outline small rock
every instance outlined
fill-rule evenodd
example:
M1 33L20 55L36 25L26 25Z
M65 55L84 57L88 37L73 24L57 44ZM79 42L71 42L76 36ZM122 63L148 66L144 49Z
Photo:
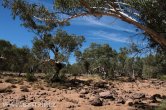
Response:
M117 102L119 105L119 103L124 104L125 104L125 100L121 97L120 97Z
M153 95L149 98L153 101L151 102L154 103L158 102L157 98L161 98L160 99L162 98L160 94L155 94Z
M98 82L94 84L94 87L103 88L108 88L107 84L109 83L103 82Z
M96 94L99 92L96 90L95 90L91 93Z
M29 90L27 86L21 86L20 88L22 92L29 92Z
M10 86L13 88L17 88L17 86L13 84Z
M26 110L34 110L34 108L32 107L30 107Z
M143 102L139 99L136 99L136 101L135 99L133 103L136 104L141 104Z
M67 106L67 108L74 108L76 106L72 105L68 105L70 106Z
M85 94L80 94L79 97L81 98L85 98Z
M100 92L99 94L100 98L109 99L115 100L114 96L109 92L111 91L107 91L105 92Z
M26 96L24 95L23 95L18 99L21 101L26 100Z
M32 102L35 100L31 99L28 101Z
M90 104L94 106L102 106L103 104L103 102L99 99L101 98L94 98L94 99L90 101Z
M134 99L138 99L145 98L145 94L143 93L137 93L133 94L132 98Z
M47 93L45 92L43 93L39 94L41 95L47 95Z
M88 90L84 89L80 91L80 94L88 94L90 92Z
M151 99L156 98L162 98L160 94L155 94L151 96Z
M125 103L125 105L132 106L133 106L133 100L127 100Z

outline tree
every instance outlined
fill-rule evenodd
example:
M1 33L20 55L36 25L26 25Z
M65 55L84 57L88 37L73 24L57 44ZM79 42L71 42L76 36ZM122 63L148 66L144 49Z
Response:
M30 63L30 58L33 58L33 54L32 56L30 49L26 47L19 48L14 45L13 45L9 42L4 40L0 40L0 46L1 52L0 50L0 55L3 59L0 60L1 61L0 64L0 70L4 71L8 71L19 72L21 74L23 72L29 72L30 65L33 63Z
M67 64L69 63L68 60L70 56L71 53L77 50L82 46L82 42L85 40L83 36L70 35L66 33L67 32L61 30L57 30L56 35L46 34L41 38L35 38L33 42L33 49L32 47L33 52L37 58L38 59L40 59L40 62L43 63L48 63L44 66L52 65L53 67L54 68L50 67L56 71L56 72L53 77L53 79L57 78L61 69L62 69L63 65L62 63L66 63ZM50 60L50 56L51 52L53 55L53 59ZM46 72L48 69L47 67L47 69Z
M23 48L14 48L13 51L13 57L12 58L13 62L11 63L13 63L13 67L12 70L14 71L18 71L20 76L22 72L29 72L30 66L29 57L30 59L31 54L30 49L26 47L21 47Z
M128 56L128 49L124 47L125 48L120 48L120 52L118 54L118 68L122 68L118 70L121 70L118 72L122 74L125 75L126 71L125 72L125 67L126 61L128 57L127 54ZM122 72L120 72L120 71L121 71Z
M47 32L52 30L57 26L67 25L69 20L78 17L83 16L87 16L92 15L97 17L106 16L112 16L117 18L134 25L139 28L143 30L148 36L147 37L151 40L158 44L163 48L166 49L166 40L165 36L161 34L157 31L151 26L148 24L153 24L153 19L161 20L159 19L158 18L158 14L159 15L163 16L159 18L164 18L165 14L162 10L164 10L165 4L164 0L151 0L152 2L151 4L147 4L148 2L149 0L144 0L142 3L137 0L132 0L132 3L128 0L75 0L55 0L54 3L54 10L49 11L46 7L42 6L38 6L35 4L31 4L27 2L25 1L27 0L3 0L5 2L3 3L4 7L9 7L12 11L13 17L20 16L20 18L23 22L23 25L39 33ZM151 13L150 13L150 17L147 18L147 16L143 17L141 16L148 15L149 11L154 12L152 7L156 5L159 6L154 9L157 14L156 16L151 16ZM61 20L60 20L58 16L60 14L64 14L68 16L68 18ZM133 19L133 16L137 16L141 17L142 22L139 22ZM159 25L163 27L165 24L165 20L162 19L160 23L155 23L155 25ZM141 5L145 3L146 5ZM138 5L138 7L134 6ZM160 6L161 4L162 8Z
M12 50L11 52L12 48L12 44L9 42L4 40L0 40L0 51L1 49L0 54L0 58L1 56L0 62L1 60L0 65L0 70L7 70L8 67L9 69L9 61L11 60Z
M166 40L166 21L165 23L166 14L165 7L166 9L166 4L164 0L142 0L144 1L136 0L128 0L127 3L129 3L132 8L134 8L134 9L139 11L139 15L138 17L142 23L143 24L150 28L154 30L160 35L164 37ZM149 40L152 42L149 42L149 43L151 47L155 47L157 44L153 40ZM150 37L149 39L151 39Z
M116 51L111 48L108 44L102 44L104 45L93 43L92 43L89 48L86 48L82 53L80 52L76 52L75 54L77 58L78 63L82 65L86 73L92 73L101 75L103 78L104 74L106 77L110 71L110 69L114 70L115 69L114 66L111 66L115 60L114 60L116 55Z

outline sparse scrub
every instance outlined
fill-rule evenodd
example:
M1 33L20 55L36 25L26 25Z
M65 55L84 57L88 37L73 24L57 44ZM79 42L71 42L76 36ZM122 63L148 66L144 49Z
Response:
M164 100L156 110L166 110L166 100Z
M35 73L27 73L26 76L26 78L28 82L32 82L37 81L37 79L34 74Z
M59 77L61 80L62 81L66 80L67 79L66 74L68 74L68 70L65 68L64 68L60 70Z
M5 78L5 82L13 84L17 84L21 81L19 80L14 78L10 78L10 77L6 79Z
M166 75L162 75L161 74L160 79L166 81Z
M36 89L45 90L44 85L43 87L42 82L40 82L38 83L34 85L33 84L33 89L36 90Z
M50 82L50 80L54 75L56 72L55 70L50 70L50 71L46 73L45 80L48 82Z
M72 64L74 65L70 66L69 71L70 74L75 77L75 80L77 76L81 75L81 72L82 74L84 70L81 68L81 65L76 64Z

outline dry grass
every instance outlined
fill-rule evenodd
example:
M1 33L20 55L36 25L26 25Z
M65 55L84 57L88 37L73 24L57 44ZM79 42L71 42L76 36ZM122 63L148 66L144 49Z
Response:
M101 77L97 75L93 74L95 75L88 74L90 75L82 76L80 76L79 79L82 80L86 81L91 80L93 80L95 82L103 81L103 79L101 79Z
M20 79L11 77L7 77L6 79L5 77L5 82L13 84L18 84L22 81Z
M44 85L42 81L38 82L36 82L36 83L32 85L32 89L35 90L39 90L37 89L44 90L45 90Z

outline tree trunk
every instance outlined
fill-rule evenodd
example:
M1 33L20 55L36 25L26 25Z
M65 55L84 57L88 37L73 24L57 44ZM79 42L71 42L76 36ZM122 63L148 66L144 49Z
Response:
M151 39L155 42L159 44L165 51L166 49L166 38L164 38L164 36L147 27L143 25L138 22L137 22L130 18L125 16L119 12L118 11L113 13L98 12L91 14L93 13L80 13L70 17L60 22L63 22L61 23L66 22L70 20L81 16L91 16L89 15L98 16L110 16L115 17L121 19L121 20L126 22L130 24L132 24L139 28L139 29L144 30L146 34L148 34Z
M146 27L143 25L129 18L122 15L121 16L120 18L119 16L120 19L131 24L132 24L145 31L145 33L149 34L150 36L149 37L157 43L164 49L166 49L166 38L163 37L165 36L163 36L160 34L159 34L151 29L147 27Z

